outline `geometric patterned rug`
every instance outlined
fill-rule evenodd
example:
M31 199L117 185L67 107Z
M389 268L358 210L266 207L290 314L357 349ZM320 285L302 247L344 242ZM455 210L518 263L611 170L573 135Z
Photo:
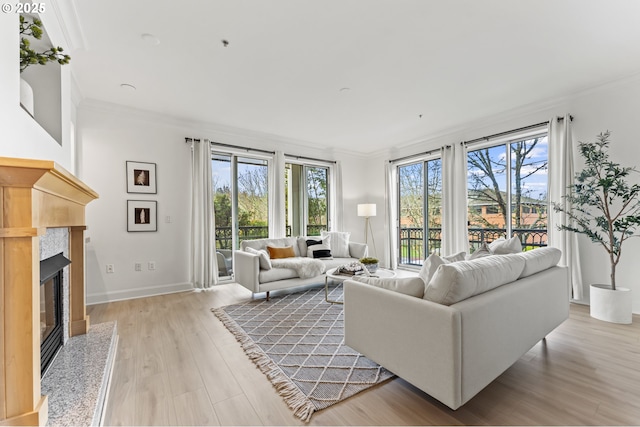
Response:
M343 317L343 306L325 302L324 287L272 298L268 301L261 299L211 310L234 335L250 358L270 380L278 392L298 417L308 422L314 412L328 407L357 393L393 377L393 374L344 344ZM342 284L332 288L329 299L342 300Z

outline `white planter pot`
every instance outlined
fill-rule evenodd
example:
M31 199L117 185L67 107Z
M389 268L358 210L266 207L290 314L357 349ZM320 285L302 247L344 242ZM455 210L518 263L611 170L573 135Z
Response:
M611 290L610 285L604 285L592 284L590 287L590 315L597 319L614 323L625 324L632 324L632 304L631 289L626 288L616 287L615 291Z
M32 116L34 115L34 95L32 87L25 80L21 78L20 81L20 103L25 110Z

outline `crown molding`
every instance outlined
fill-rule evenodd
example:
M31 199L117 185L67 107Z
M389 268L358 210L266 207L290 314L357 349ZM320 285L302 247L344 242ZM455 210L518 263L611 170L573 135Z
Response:
M168 126L183 130L188 129L189 134L184 137L200 137L207 138L213 141L228 137L232 139L242 138L246 143L251 143L253 148L273 150L275 145L278 150L286 151L301 155L316 157L324 157L328 160L337 160L341 157L346 155L354 157L367 158L371 155L348 150L331 148L318 148L318 143L291 138L212 122L203 122L121 105L93 99L84 99L78 104L78 110L88 110L103 113L119 115L135 120L153 124L160 122Z
M89 45L88 44L78 16L76 5L76 0L50 0L50 3L54 11L61 28L63 36L70 51L77 49L88 49Z

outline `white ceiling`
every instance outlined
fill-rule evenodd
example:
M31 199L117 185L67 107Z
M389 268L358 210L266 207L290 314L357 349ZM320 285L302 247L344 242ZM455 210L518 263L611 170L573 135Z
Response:
M369 153L391 146L399 146L500 113L561 97L640 72L640 0L187 0L73 0L86 45L72 52L72 69L83 97L165 114L182 119L241 128L284 137L312 145ZM152 34L161 41L156 46L144 40L141 34ZM122 82L136 86L136 91L121 89Z

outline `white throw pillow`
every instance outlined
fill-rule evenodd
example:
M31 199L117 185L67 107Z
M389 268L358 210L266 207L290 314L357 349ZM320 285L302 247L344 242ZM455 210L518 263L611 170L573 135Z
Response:
M251 247L246 247L245 250L247 252L259 256L259 260L260 268L264 270L268 270L272 269L272 265L268 254L267 251L263 250L257 250Z
M441 304L450 305L476 295L517 280L524 268L525 260L518 254L486 257L473 260L440 265L431 280L427 285L423 298Z
M522 252L522 246L518 236L513 236L511 239L500 238L492 242L488 247L493 254L500 255L518 253Z
M317 245L308 246L307 253L308 258L322 259L333 259L330 247L324 244L315 244Z
M340 258L350 258L349 245L350 232L343 232L331 231L333 232L322 231L321 236L324 242L324 237L329 237L329 241L328 241L333 257Z
M361 276L354 276L353 280L389 290L400 293L420 298L424 296L425 285L424 281L419 277L389 278L380 278Z
M561 257L561 252L559 249L550 247L545 247L520 253L519 255L525 260L525 266L519 278L524 278L557 265Z
M487 244L483 242L480 247L467 257L467 260L472 260L492 255L492 253Z
M452 255L441 257L435 253L430 255L426 258L420 271L417 275L422 278L425 284L429 283L429 282L435 273L439 265L453 262L464 261L466 253L464 252L459 252L459 253Z
M308 240L319 242L319 244L329 245L329 237L322 238L319 236L299 236L297 239L300 256L307 256L308 248L307 242Z

